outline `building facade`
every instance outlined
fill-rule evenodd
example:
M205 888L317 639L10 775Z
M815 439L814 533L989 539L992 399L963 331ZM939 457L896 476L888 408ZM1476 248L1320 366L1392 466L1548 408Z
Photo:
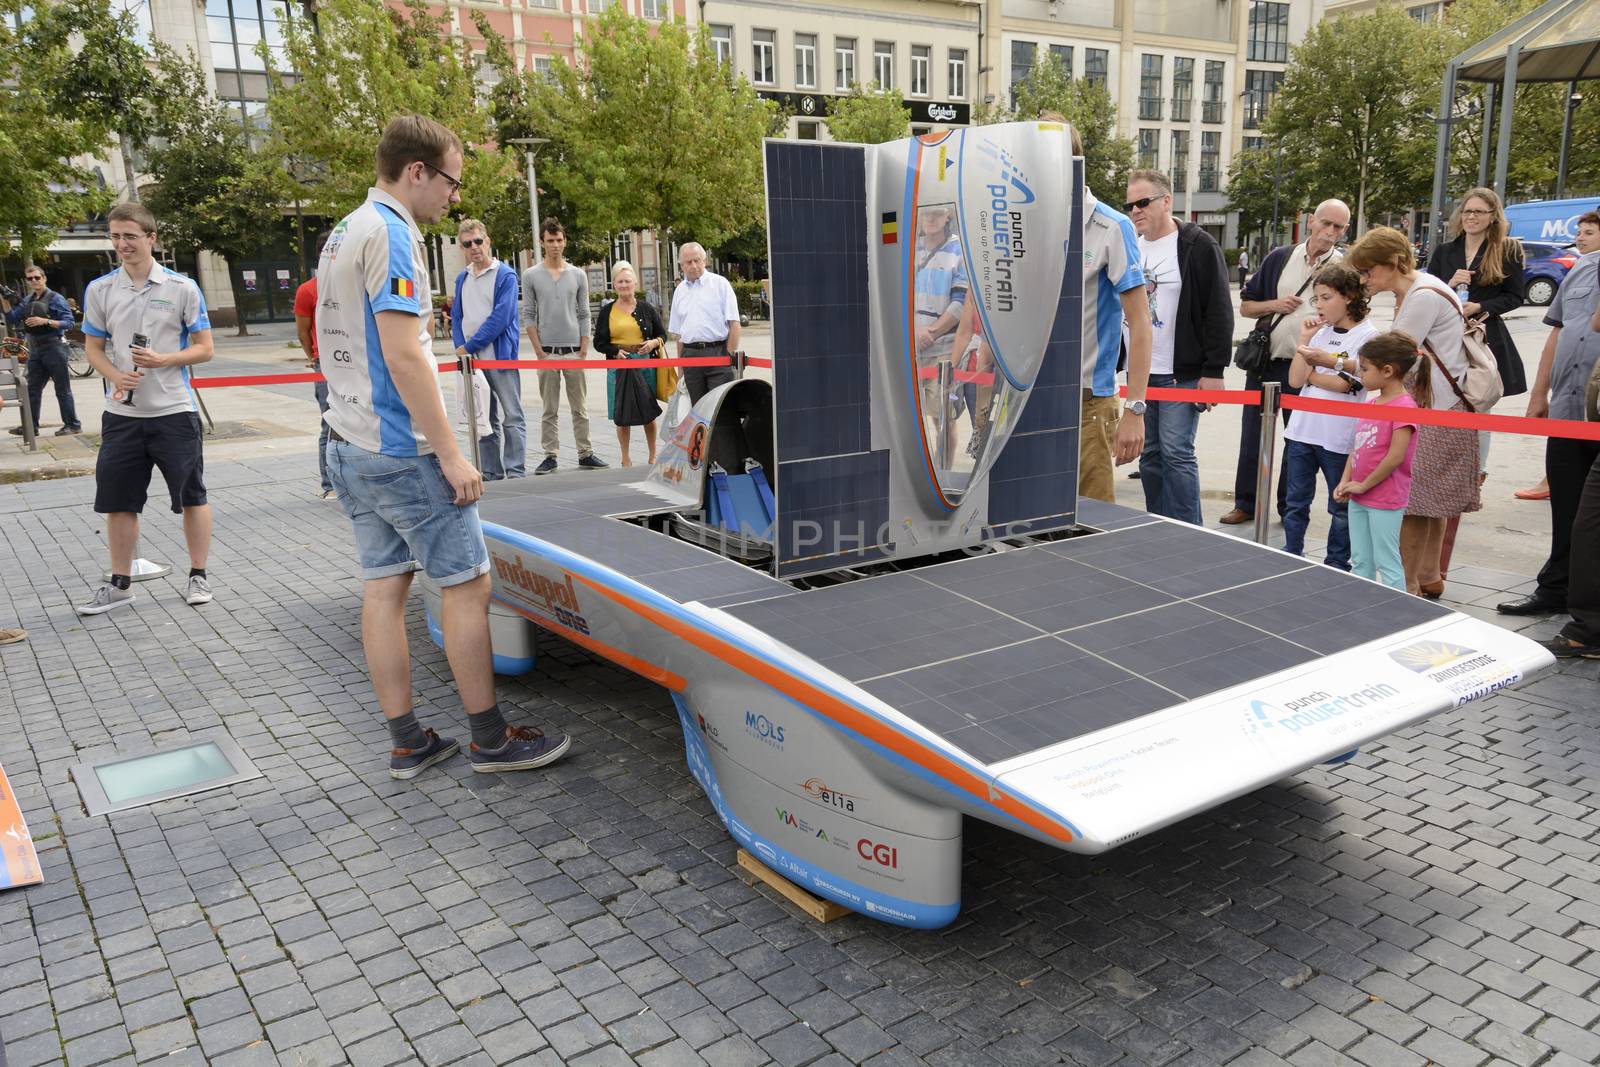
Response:
M1134 141L1136 166L1162 170L1173 180L1175 214L1204 227L1227 248L1239 243L1237 215L1227 210L1226 178L1229 164L1239 150L1264 144L1258 129L1286 70L1289 49L1323 16L1323 0L1073 0L987 0L991 26L984 63L987 79L980 89L986 99L1006 101L1037 63L1052 55L1074 75L1105 85L1117 107L1118 134ZM1094 190L1113 204L1123 199L1122 190Z
M799 139L829 140L826 119L833 101L856 84L899 89L911 111L914 132L922 132L933 126L958 126L970 123L984 0L853 0L847 3L830 0L704 0L696 16L707 24L715 48L762 96L776 101L789 112L788 135Z

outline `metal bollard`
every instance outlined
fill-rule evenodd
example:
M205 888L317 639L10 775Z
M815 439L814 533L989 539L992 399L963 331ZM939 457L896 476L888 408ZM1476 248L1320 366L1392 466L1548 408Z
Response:
M741 349L734 352L732 357L733 367L736 379L743 379L747 367L748 361L748 357L745 351Z
M938 438L936 446L936 466L942 470L948 470L950 466L948 425L950 418L950 395L954 380L954 361L945 357L937 362L937 372L938 404L936 418Z
M1254 543L1265 545L1267 541L1270 513L1275 504L1273 481L1281 405L1279 384L1275 382L1263 382L1261 389L1261 422L1254 522Z
M473 357L468 353L457 358L461 379L461 386L464 391L463 399L466 416L470 458L473 467L481 473L481 455L477 430L477 416Z

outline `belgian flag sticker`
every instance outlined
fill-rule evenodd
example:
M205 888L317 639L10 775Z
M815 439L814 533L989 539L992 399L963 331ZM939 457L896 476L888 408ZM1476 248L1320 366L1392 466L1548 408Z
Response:
M882 214L881 237L882 243L886 245L897 243L898 231L897 214L893 212L886 212Z
M417 290L414 281L408 278L395 277L391 279L391 291L393 295L409 299L415 299Z

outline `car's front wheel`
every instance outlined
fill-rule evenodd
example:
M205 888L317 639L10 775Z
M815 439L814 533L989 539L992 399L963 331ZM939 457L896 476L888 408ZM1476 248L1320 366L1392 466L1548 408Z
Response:
M1528 283L1526 289L1527 304L1540 307L1548 306L1553 300L1557 287L1554 281L1545 277L1538 277Z

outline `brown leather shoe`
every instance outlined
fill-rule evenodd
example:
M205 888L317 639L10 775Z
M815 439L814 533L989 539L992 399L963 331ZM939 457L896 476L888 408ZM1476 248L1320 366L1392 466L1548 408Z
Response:
M1253 521L1254 515L1241 508L1236 507L1220 518L1220 523L1227 525L1236 525L1248 522Z

